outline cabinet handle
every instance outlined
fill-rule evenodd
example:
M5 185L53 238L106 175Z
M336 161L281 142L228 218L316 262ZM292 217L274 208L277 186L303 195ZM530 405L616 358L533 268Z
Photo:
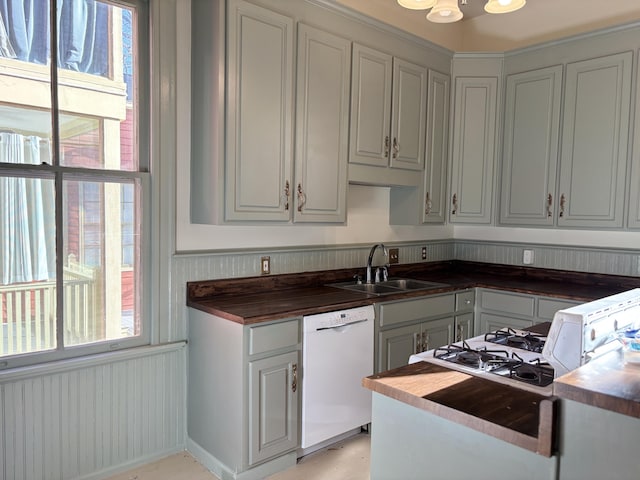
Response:
M283 199L285 203L284 210L287 211L289 210L289 206L290 188L290 184L288 180L285 182L285 186L283 194Z
M549 192L547 199L547 216L550 217L552 216L552 196Z
M423 338L423 343L422 347L423 347L422 351L426 351L429 350L429 336L427 332L423 332L422 334Z
M298 209L297 207L298 212L302 212L302 208L306 203L306 196L303 191L302 188L301 184L299 182L297 189L298 205Z
M389 145L390 147L389 140L389 136L385 136L384 143L384 156L387 157L389 156Z
M457 194L454 193L452 198L452 202L453 208L451 213L454 215L456 214L458 206L458 199Z
M425 203L425 215L429 215L431 213L432 207L432 201L430 196L430 192L426 192Z
M292 367L292 383L291 387L294 394L297 390L297 372L298 368L297 364L293 364Z
M559 217L564 217L564 214L566 199L564 194L562 194L560 198L560 208Z
M394 160L395 159L398 157L399 149L399 145L397 141L397 138L394 137L393 140L393 152L392 156Z
M463 336L463 328L462 324L459 324L457 327L457 332L456 341L461 341Z
M422 335L419 333L414 333L414 339L416 344L415 351L416 354L420 353L423 351L422 348Z

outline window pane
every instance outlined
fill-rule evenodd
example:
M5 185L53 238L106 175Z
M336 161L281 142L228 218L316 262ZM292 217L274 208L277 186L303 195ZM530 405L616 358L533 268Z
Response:
M59 2L58 69L58 91L60 114L61 165L90 168L134 171L138 169L135 89L134 50L136 43L132 10L93 0L86 0L82 2Z
M139 280L139 223L131 222L129 218L138 218L140 191L140 183L65 181L63 187L63 200L65 212L64 241L66 248L64 262L64 309L65 326L64 339L67 346L140 335ZM131 197L133 202L123 202L126 197ZM134 192L123 196L123 191ZM125 251L129 258L124 259Z
M0 357L4 356L52 349L56 348L56 295L55 250L54 186L53 180L0 176ZM25 163L12 161L16 151L7 147L9 134L0 134L0 162Z

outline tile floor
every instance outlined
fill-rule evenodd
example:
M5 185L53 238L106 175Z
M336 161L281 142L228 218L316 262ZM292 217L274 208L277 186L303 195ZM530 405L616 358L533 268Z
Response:
M301 458L296 465L280 473L270 476L266 480L369 480L370 438L368 434L362 433L336 443L330 446ZM105 480L219 480L216 476L208 471L187 452L182 452L112 477Z

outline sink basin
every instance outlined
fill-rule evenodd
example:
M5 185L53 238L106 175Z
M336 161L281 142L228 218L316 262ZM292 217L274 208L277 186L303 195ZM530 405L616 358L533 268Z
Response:
M393 278L386 281L370 284L363 283L359 284L352 282L346 282L330 284L329 286L370 294L379 295L384 295L409 291L426 290L446 286L446 284L435 282L410 279L400 278Z

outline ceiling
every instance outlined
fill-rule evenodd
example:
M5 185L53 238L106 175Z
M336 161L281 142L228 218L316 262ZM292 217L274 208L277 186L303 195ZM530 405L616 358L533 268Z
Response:
M457 52L503 52L603 28L640 21L640 0L608 0L604 1L588 0L528 0L524 8L508 14L494 15L484 12L485 0L467 0L468 5L460 5L465 17L459 22L448 24L435 24L426 20L426 11L415 11L400 7L395 0L333 0L337 3Z

